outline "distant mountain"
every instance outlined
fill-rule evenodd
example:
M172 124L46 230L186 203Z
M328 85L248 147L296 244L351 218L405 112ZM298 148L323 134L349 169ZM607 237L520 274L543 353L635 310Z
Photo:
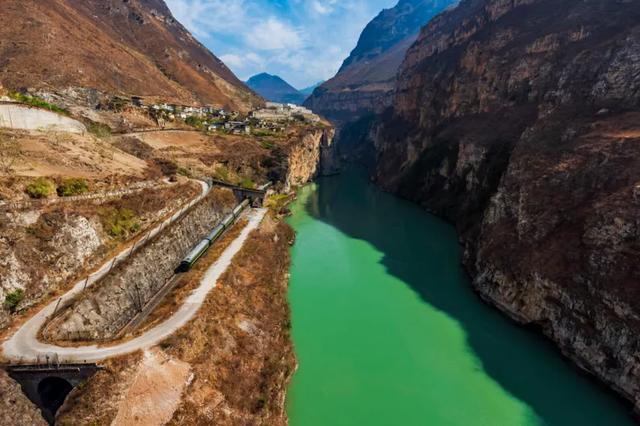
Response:
M239 110L247 110L261 101L231 72L227 66L200 43L176 20L163 0L41 0L35 1L3 0L0 22L0 59L1 68L0 83L9 89L30 88L45 90L60 90L77 87L94 88L110 94L136 95L157 98L172 102L188 104L195 103L217 105Z
M379 112L391 104L395 78L406 52L416 39L421 28L425 25L436 15L457 2L456 0L400 0L394 8L384 10L365 27L356 46L344 63L336 76L323 84L305 101L305 105L328 118L338 125L351 121L375 112Z
M324 83L326 81L322 81L310 86L299 90L301 93L307 96L311 95L315 89Z
M261 96L270 101L284 103L291 103L301 105L307 96L296 89L280 77L278 76L265 73L261 73L250 78L246 83L248 86Z

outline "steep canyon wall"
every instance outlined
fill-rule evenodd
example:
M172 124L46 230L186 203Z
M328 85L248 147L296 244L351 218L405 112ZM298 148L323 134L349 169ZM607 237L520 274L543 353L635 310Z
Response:
M640 1L526 0L464 0L458 7L435 18L423 31L408 52L399 74L393 108L383 114L375 130L376 180L384 188L416 202L457 224L465 249L465 263L481 296L520 322L539 326L570 358L638 404L640 395L639 325L640 300L640 74Z

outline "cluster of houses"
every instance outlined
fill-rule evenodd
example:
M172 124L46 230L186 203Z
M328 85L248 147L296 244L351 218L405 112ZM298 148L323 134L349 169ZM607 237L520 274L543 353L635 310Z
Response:
M272 102L266 102L266 108L252 112L252 117L258 120L281 122L298 120L315 123L320 121L320 117L307 108L293 104L284 104Z
M229 112L222 109L210 106L196 107L164 103L158 104L145 105L143 99L139 97L132 97L130 103L135 107L146 109L162 127L166 122L179 120L197 122L199 128L211 132L222 131L233 134L251 134L252 129L260 129L275 132L284 132L289 122L299 121L313 123L320 122L320 117L307 108L291 104L283 104L271 102L267 102L265 108L254 111L242 118L238 112Z

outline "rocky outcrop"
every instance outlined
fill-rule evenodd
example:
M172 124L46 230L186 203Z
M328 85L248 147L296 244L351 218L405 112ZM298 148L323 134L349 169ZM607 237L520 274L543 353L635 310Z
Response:
M52 340L96 340L112 338L143 308L174 274L175 269L188 251L222 220L234 207L235 199L229 190L214 190L211 194L187 212L184 216L161 233L136 252L126 261L116 266L113 271L83 294L57 317L48 324L43 331L43 337Z
M0 424L7 425L43 426L47 425L39 410L22 392L19 384L14 381L2 370L0 370Z
M223 63L193 37L173 16L163 0L45 0L34 2L5 0L0 18L0 39L5 40L0 46L1 82L9 89L33 88L50 92L75 87L94 88L110 94L136 95L162 99L166 101L188 104L194 103L211 104L235 110L249 110L252 105L261 102Z
M638 1L528 0L464 0L458 7L435 18L422 32L410 50L401 69L393 109L385 114L376 132L376 180L387 189L417 202L457 224L465 249L465 263L481 296L520 322L539 326L569 357L639 405L640 363L637 356L640 307L640 206L638 199L640 180L640 32L640 9Z
M331 120L338 130L337 144L341 146L341 150L344 155L350 155L352 151L353 141L361 137L362 133L354 134L361 126L352 124L365 117L380 113L392 105L396 74L407 50L415 40L421 27L427 23L432 17L453 3L453 0L401 0L395 7L383 11L369 23L362 33L357 45L343 64L337 75L317 88L305 102L305 106ZM342 128L351 128L343 136Z
M334 174L338 171L339 167L337 155L333 141L335 132L332 128L327 127L323 127L305 132L299 140L290 147L288 155L285 185L285 190L289 191L294 188L305 184L319 176Z

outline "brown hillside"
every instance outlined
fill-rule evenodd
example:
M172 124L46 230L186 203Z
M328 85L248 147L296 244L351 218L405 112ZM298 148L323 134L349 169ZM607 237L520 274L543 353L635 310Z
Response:
M246 110L259 100L223 63L196 40L172 15L163 0L130 0L125 2L114 0L4 0L0 22L0 82L8 88L16 89L24 87L46 90L57 90L72 87L89 87L111 93L157 97L170 102L211 104L238 110Z

